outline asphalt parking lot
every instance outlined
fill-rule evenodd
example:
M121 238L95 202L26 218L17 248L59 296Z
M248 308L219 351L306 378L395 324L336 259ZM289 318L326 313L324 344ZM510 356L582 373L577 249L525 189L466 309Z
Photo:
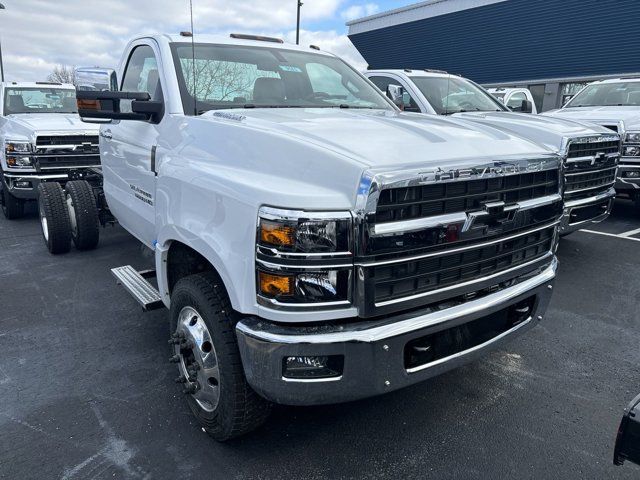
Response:
M602 224L564 238L558 251L561 265L551 306L544 322L503 349L475 363L413 387L376 398L342 405L308 408L277 407L266 425L247 437L224 444L214 442L198 428L174 381L175 367L168 363L168 322L165 310L143 314L133 299L115 283L108 269L126 264L145 269L151 262L134 239L117 226L103 231L100 248L92 252L76 252L57 257L50 256L43 245L35 212L22 221L0 223L0 479L212 478L301 478L630 479L640 477L640 467L612 465L613 442L623 408L640 389L640 332L638 325L640 294L640 218L628 202L618 201L612 217Z

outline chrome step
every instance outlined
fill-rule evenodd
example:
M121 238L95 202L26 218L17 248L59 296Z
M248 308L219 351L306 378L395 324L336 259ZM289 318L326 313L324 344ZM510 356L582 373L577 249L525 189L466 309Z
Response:
M116 277L118 284L122 285L140 304L144 311L148 311L158 309L164 307L158 290L145 279L150 277L150 271L144 271L142 275L131 266L127 265L111 269L112 274Z

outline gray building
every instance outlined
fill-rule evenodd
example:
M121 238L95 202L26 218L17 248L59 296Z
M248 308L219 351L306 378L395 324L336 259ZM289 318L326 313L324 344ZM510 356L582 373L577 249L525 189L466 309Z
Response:
M574 94L588 82L605 78L640 76L640 36L637 32L637 24L640 17L640 0L429 0L348 22L350 39L372 68L440 69L465 76L487 87L522 86L531 89L539 111L560 107L568 96Z

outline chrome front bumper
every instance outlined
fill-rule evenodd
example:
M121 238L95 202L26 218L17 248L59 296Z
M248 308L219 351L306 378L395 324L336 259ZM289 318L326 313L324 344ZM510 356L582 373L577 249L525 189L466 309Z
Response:
M43 182L54 181L65 182L68 178L68 174L50 174L26 173L5 172L3 174L5 183L8 187L10 192L14 197L27 200L37 199L38 193L38 185ZM29 186L17 186L18 182L28 182Z
M611 211L616 194L616 190L613 187L606 191L590 197L574 200L564 202L564 208L559 231L561 235L566 235L586 226L588 224L601 222L607 218Z
M337 403L386 393L427 379L474 360L534 326L542 319L550 300L558 260L554 257L550 264L518 279L518 283L500 291L441 310L426 309L375 320L360 320L347 323L327 323L320 325L289 325L277 324L255 317L245 318L237 324L236 331L245 373L249 383L260 395L276 403L292 405L307 405ZM408 342L464 325L499 313L527 299L533 299L532 308L525 320L482 343L443 358L411 368L406 368L404 353ZM283 363L286 357L322 356L339 355L345 357L341 376L319 379L300 379L284 378Z
M627 163L619 165L615 186L616 192L623 194L629 195L633 197L640 193L640 178L630 178L626 177L627 172L633 171L636 172L640 171L640 163L636 165L631 165ZM623 157L621 161L622 162L629 157Z

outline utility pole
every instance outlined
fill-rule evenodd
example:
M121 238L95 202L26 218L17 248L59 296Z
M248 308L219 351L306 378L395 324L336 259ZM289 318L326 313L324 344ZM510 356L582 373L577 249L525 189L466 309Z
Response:
M296 44L299 45L300 25L300 13L301 7L304 3L299 0L296 0L297 4L297 17L296 38Z
M4 82L5 79L4 74L3 61L2 57L2 53L1 42L0 43L0 81ZM4 10L6 8L5 7L1 2L0 4L0 10Z

